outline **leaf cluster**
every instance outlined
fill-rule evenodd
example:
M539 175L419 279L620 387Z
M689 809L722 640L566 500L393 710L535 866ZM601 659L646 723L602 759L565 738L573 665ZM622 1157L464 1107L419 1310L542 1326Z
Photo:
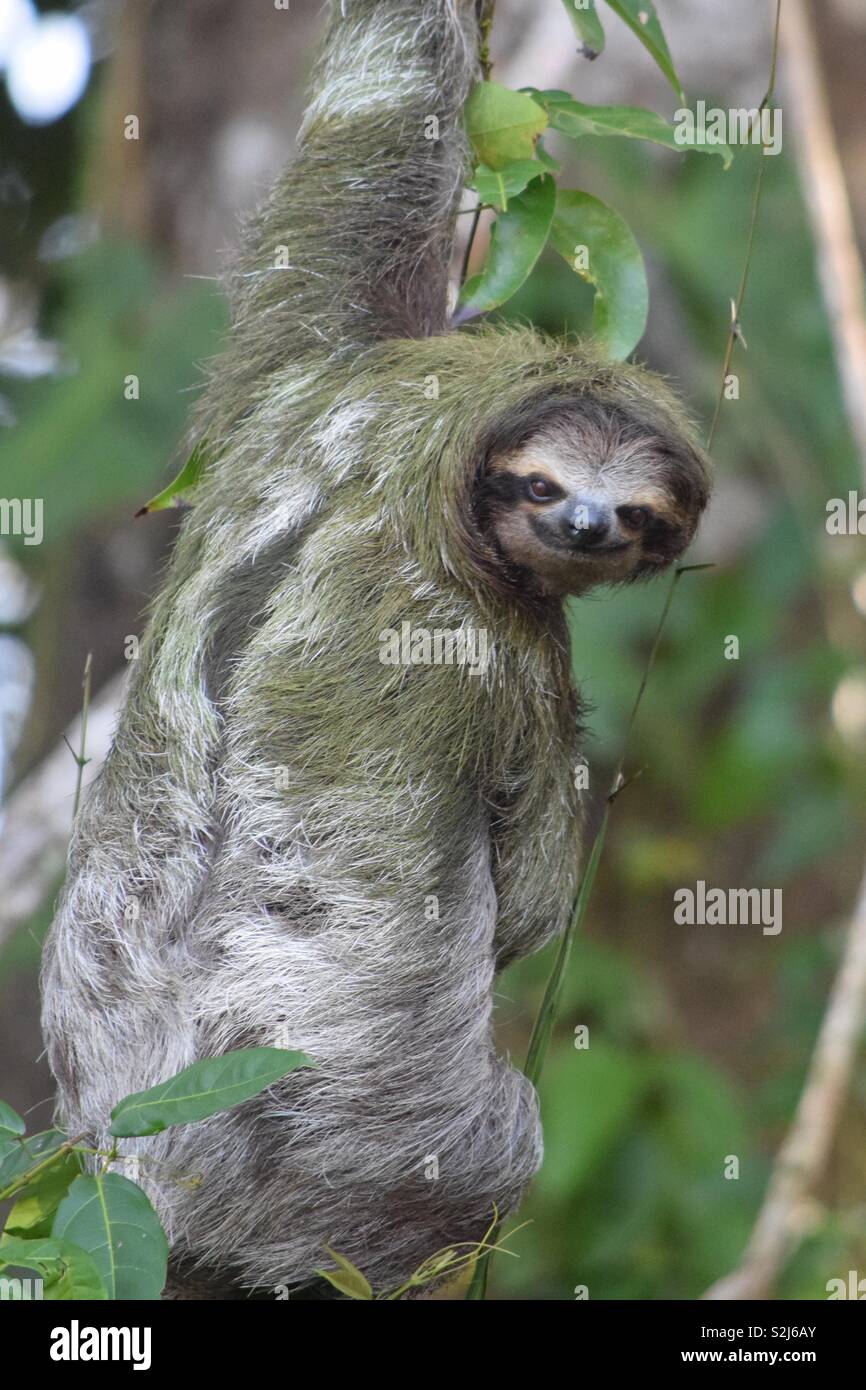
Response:
M10 1270L29 1270L42 1280L42 1297L54 1301L158 1299L166 1281L168 1245L160 1220L142 1186L111 1169L120 1156L118 1145L102 1153L83 1146L83 1137L70 1138L57 1128L28 1137L22 1117L0 1100L0 1201L14 1201L0 1239L0 1275L8 1280ZM152 1136L169 1127L197 1122L242 1103L297 1069L314 1065L304 1052L260 1047L237 1050L195 1063L161 1084L123 1099L112 1112L111 1135L117 1139ZM90 1157L93 1171L85 1171L86 1158Z
M674 126L655 112L632 106L597 106L580 103L566 91L529 88L515 91L490 80L477 84L467 103L466 126L476 161L470 184L478 193L479 205L495 211L488 254L481 270L462 285L459 303L461 319L498 308L514 295L527 279L548 244L594 290L593 334L616 361L631 353L645 330L648 307L647 281L640 248L626 222L616 210L586 191L563 188L556 182L560 167L544 147L542 137L550 129L578 142L588 136L613 136L647 141L682 152ZM627 0L607 0L613 10L628 24L665 74L681 101L685 99L653 4ZM597 57L604 47L604 32L594 4L562 0L586 56ZM733 158L728 146L697 138L688 148L721 157L726 169Z

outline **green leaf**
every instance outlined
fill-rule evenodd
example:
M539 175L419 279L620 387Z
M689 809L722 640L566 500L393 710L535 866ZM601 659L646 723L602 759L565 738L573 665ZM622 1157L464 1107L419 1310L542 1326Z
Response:
M648 290L642 256L634 236L620 215L597 198L580 191L560 190L557 195L556 208L550 235L551 243L578 274L594 286L593 333L616 361L623 359L634 349L644 332L648 308Z
M0 1100L0 1135L23 1135L26 1130L25 1121L6 1103Z
M516 160L532 158L536 140L547 125L547 115L537 103L524 93L514 91L495 82L490 81L477 84L470 95L466 107L466 128L478 162L492 169L500 169Z
M67 1135L55 1128L29 1137L14 1137L5 1142L0 1136L0 1191L6 1188L62 1146L67 1140Z
M544 176L533 181L522 194L511 201L508 211L498 216L491 230L491 240L486 262L481 272L466 282L460 294L459 305L464 310L479 313L495 308L514 294L531 272L546 242L551 229L556 202L556 189L552 177Z
M167 487L140 509L135 515L140 516L175 506L187 499L187 495L199 481L208 460L206 441L200 441L195 447L178 475Z
M53 1239L35 1240L4 1240L0 1245L0 1266L30 1269L44 1280L43 1297L46 1301L75 1301L106 1300L108 1295L95 1261L89 1253L70 1241Z
M373 1299L373 1291L369 1282L360 1270L345 1257L325 1245L324 1249L339 1266L339 1270L318 1270L318 1274L325 1279L341 1292L354 1299L368 1301Z
M664 73L680 100L685 104L685 97L681 83L673 65L673 61L652 0L606 0L611 8L633 31Z
M217 1057L196 1062L168 1080L146 1091L126 1097L112 1111L111 1134L120 1137L147 1136L159 1133L169 1126L198 1121L250 1098L296 1069L316 1065L304 1052L265 1047L234 1050Z
M111 1300L158 1300L166 1279L168 1245L158 1218L143 1190L134 1183L116 1173L80 1176L74 1181L55 1218L52 1236L72 1241L92 1256Z
M477 167L470 185L477 190L481 202L501 210L507 210L508 200L523 191L532 180L540 176L544 171L538 159L514 161L498 170L494 170L482 164Z
M676 129L656 113L642 108L623 106L592 106L575 101L569 93L557 90L541 91L529 89L534 97L547 111L551 127L572 138L588 136L617 136L651 141L681 153L692 151L718 155L723 159L725 169L729 167L734 154L728 145L708 142L705 136L695 134L695 139L687 144L678 142Z
M5 1230L11 1235L33 1239L51 1235L53 1216L72 1183L81 1174L81 1167L75 1154L69 1151L64 1157L38 1175L35 1180L20 1192L8 1218Z
M595 8L595 0L585 0L582 5L579 0L562 0L579 40L581 54L591 60L597 57L604 50L605 38L604 32Z

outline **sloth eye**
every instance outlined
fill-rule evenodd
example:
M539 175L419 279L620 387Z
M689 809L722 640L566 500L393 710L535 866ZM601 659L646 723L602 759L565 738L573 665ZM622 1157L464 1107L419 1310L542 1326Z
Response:
M640 506L624 506L616 509L619 517L624 524L631 529L638 530L644 529L650 519L651 514L648 508Z
M530 498L535 501L546 501L551 499L555 494L555 486L543 477L538 476L529 479L527 487L527 491Z

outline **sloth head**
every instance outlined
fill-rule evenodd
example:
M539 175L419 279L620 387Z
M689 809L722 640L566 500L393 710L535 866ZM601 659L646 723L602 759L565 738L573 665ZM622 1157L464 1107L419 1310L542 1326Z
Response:
M536 594L555 596L580 593L598 584L627 582L657 573L681 555L691 541L710 491L706 461L679 423L661 415L637 414L621 406L588 397L569 400L557 399L524 411L500 425L488 440L476 487L475 516L484 538L509 573Z

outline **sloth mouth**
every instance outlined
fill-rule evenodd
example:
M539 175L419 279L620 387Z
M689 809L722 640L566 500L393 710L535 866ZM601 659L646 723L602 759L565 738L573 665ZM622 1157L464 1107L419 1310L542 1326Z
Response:
M630 548L632 543L628 541L618 543L614 543L589 547L571 546L570 549L575 553L586 558L592 558L598 555L608 555L622 552Z
M589 561L599 557L620 554L630 549L632 545L631 541L616 542L604 545L586 547L575 541L570 542L554 536L546 536L547 543L575 558Z

